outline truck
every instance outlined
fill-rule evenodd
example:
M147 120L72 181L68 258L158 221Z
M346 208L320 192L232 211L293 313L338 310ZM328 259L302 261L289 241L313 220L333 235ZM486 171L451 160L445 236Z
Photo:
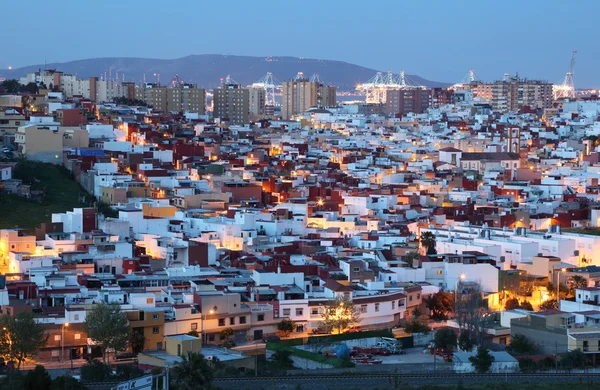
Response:
M374 347L387 349L391 354L404 354L405 352L402 347L402 345L400 341L394 338L386 337L380 337L379 340L375 346Z

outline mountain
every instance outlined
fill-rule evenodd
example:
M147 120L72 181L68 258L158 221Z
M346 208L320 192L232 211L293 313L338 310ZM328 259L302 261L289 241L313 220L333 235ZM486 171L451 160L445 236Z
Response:
M347 91L354 90L356 84L366 82L376 74L376 70L340 61L325 60L290 57L261 57L218 55L205 54L207 55L193 55L170 60L137 58L97 58L50 64L26 66L12 70L10 77L17 78L42 69L55 69L67 73L76 74L80 77L98 76L112 69L113 78L119 71L119 79L124 72L126 81L141 81L145 72L147 82L156 80L154 73L160 74L161 84L167 84L177 73L184 81L208 88L213 88L219 85L221 79L231 74L231 78L243 85L247 85L257 81L270 71L278 81L284 81L293 77L300 71L309 77L316 72L323 80L338 86L340 90ZM430 87L445 87L451 84L427 80L415 75L406 75L411 82Z

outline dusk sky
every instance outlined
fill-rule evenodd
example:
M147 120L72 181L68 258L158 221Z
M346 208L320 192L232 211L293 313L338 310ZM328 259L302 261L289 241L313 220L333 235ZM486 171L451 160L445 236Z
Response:
M575 87L600 87L600 45L596 19L600 12L600 1L590 0L571 2L550 0L510 1L465 0L413 1L329 1L241 0L221 1L187 0L168 1L108 0L98 1L62 0L58 2L37 1L31 2L4 0L0 6L3 17L0 32L4 38L0 44L0 68L14 67L89 58L122 56L153 58L175 58L193 54L218 54L264 56L292 56L346 61L379 70L405 71L432 80L458 83L472 67L481 80L499 79L507 72L558 83L567 71L572 50L578 50L575 78Z

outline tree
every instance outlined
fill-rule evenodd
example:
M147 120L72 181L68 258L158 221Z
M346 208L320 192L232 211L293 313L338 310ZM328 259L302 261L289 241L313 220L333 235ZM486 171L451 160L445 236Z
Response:
M192 330L187 333L187 335L189 335L195 337L200 337L200 335L197 330Z
M84 325L84 329L90 339L91 339L99 346L102 351L103 359L106 363L107 356L110 363L110 357L106 355L108 350L114 350L115 353L126 349L129 344L131 330L126 316L121 310L119 305L101 303L96 305L88 312Z
M0 318L0 329L2 329L0 336L0 354L5 361L12 360L16 361L19 369L24 360L34 358L41 348L47 344L48 336L45 332L43 327L34 321L33 314L29 312L22 311L17 312L15 316L3 315Z
M430 317L435 320L448 320L448 315L454 308L454 304L453 295L448 292L440 291L428 297L424 300L426 306L430 311Z
M336 328L340 334L341 332L350 325L360 322L360 315L359 308L352 303L350 296L344 295L335 298L327 302L324 306L321 323L322 327L326 329L328 332Z
M466 330L469 332L471 340L474 344L481 345L485 336L484 330L490 321L491 317L489 311L484 306L483 300L479 292L474 291L469 294L461 296L456 302L455 309L456 320L461 330Z
M470 332L467 330L462 330L459 337L458 344L461 350L466 351L471 351L473 347L473 344L471 338Z
M270 361L278 367L282 369L293 369L293 361L290 356L291 356L291 352L282 349L277 351L270 357Z
M89 389L78 380L72 377L68 376L59 376L54 379L50 388L50 390L87 390Z
M477 350L477 355L469 357L469 361L470 361L472 365L478 373L484 373L488 372L492 365L495 360L495 358L491 355L487 349L488 348L480 347Z
M568 295L570 296L574 296L575 294L575 290L578 289L584 288L588 286L588 280L580 275L575 275L571 277L570 278L568 284Z
M431 232L428 231L421 234L420 242L422 246L426 249L426 254L428 255L433 254L437 254L436 245L436 239L435 235Z
M532 373L536 371L537 371L537 366L534 360L530 358L521 358L523 359L519 359L519 367L521 372L524 373Z
M41 365L36 365L35 369L28 372L23 379L23 387L28 390L50 390L52 382L50 375L45 368Z
M539 311L552 310L557 310L558 308L558 303L556 299L550 299L543 302L539 305Z
M6 80L2 83L2 87L5 92L9 94L16 94L20 91L21 85L18 81L14 79L9 79L11 80Z
M20 89L25 92L32 94L37 94L39 91L38 85L34 82L31 82L27 84L22 86L21 87Z
M454 330L448 327L444 327L436 331L434 338L434 342L437 347L444 348L450 351L454 350L457 345L457 339L456 334Z
M420 259L419 258L419 254L418 252L410 251L412 252L407 252L404 256L404 261L407 262L412 268L414 260Z
M92 360L84 364L81 368L81 378L86 381L93 382L103 382L107 380L112 376L112 372L109 366L97 360Z
M428 324L426 316L422 316L413 319L409 319L404 322L402 326L407 333L428 333L431 329Z
M519 303L518 299L514 298L510 298L512 299L507 299L505 303L505 310L513 310L519 308Z
M562 368L569 370L579 368L583 368L585 365L585 355L579 348L574 350L560 355L560 359L559 361Z
M519 354L530 354L535 353L538 349L538 345L528 339L522 334L516 334L511 336L511 340L510 345L506 348L510 351Z
M526 300L520 302L519 307L521 309L530 311L534 311L532 304L528 301L524 301Z
M296 325L293 320L286 319L284 319L278 323L277 328L283 335L283 337L289 337L290 333L294 331L296 329Z
M138 328L140 329L133 329L131 332L130 340L129 341L129 345L132 351L132 352L137 354L143 351L144 350L145 342L145 337L143 332L143 328Z
M178 390L193 390L205 388L210 388L214 375L213 370L209 363L202 354L194 352L189 352L188 354L183 356L181 362L174 366L173 370L174 378L174 383Z
M230 327L229 327L222 330L221 331L219 335L221 342L221 346L225 348L230 348L236 345L235 344L230 338L234 335L234 330Z

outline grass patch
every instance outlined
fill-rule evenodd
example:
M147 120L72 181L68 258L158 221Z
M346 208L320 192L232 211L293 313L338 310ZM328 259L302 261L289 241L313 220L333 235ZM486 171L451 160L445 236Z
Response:
M291 355L306 359L320 363L325 363L337 368L342 367L342 359L334 358L327 358L322 355L318 353L308 351L296 348L289 346L276 343L267 342L267 349L274 351L278 351L283 350L290 352Z
M28 199L14 195L0 194L0 228L22 228L31 232L42 223L51 222L51 213L62 213L78 207L86 207L90 205L82 202L84 196L85 203L90 202L94 199L75 181L71 177L70 173L64 167L51 164L22 160L13 172L13 178L22 180L24 184L30 184L33 190L44 190L45 194L41 200Z

